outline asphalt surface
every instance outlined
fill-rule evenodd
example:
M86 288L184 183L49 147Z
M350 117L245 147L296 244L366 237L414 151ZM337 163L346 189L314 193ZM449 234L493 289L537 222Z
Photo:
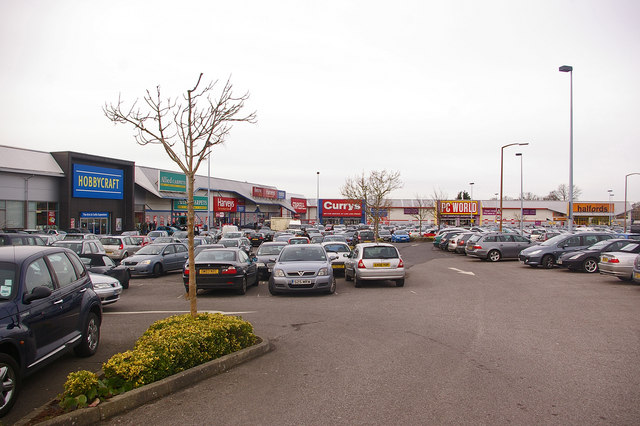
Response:
M335 295L270 296L265 282L241 296L219 292L199 293L198 310L213 310L239 314L254 325L256 334L272 341L276 350L219 376L200 382L192 387L104 422L108 424L397 424L640 424L640 369L639 338L640 286L601 276L530 268L511 260L494 264L432 250L431 244L401 244L405 264L410 267L405 287L397 288L392 282L375 283L358 289L341 278ZM52 387L58 378L83 363L96 367L114 353L128 348L152 321L189 308L183 299L179 273L160 278L134 280L120 302L106 308L99 353L88 360L67 356L27 382L24 388ZM31 401L37 394L26 394ZM9 415L2 421L11 424Z

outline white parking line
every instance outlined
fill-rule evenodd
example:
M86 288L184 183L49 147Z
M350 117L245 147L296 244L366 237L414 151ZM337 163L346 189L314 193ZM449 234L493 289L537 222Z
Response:
M190 311L136 311L132 312L103 312L104 315L125 315L148 314L179 314L190 313ZM255 313L257 311L246 311L230 312L220 311L207 310L203 311L198 311L198 313L220 313L226 315L247 314L251 313Z

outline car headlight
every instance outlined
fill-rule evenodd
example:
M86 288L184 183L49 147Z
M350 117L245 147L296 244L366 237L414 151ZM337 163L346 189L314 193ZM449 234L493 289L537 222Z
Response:
M141 265L147 265L151 263L151 260L144 260L138 263Z
M285 276L284 271L280 269L275 269L273 273L274 277L283 277Z
M543 251L541 250L535 250L527 254L531 255L535 255L540 253L541 252Z
M115 281L114 283L104 283L94 284L94 288L97 289L106 289L114 287L116 287Z
M328 275L328 269L326 268L321 268L318 272L317 276L324 276Z
M572 256L568 259L573 260L578 259L581 255L582 254L577 254Z

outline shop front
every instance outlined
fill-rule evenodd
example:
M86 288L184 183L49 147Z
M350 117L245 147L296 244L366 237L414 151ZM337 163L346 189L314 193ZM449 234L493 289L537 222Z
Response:
M470 227L479 225L480 216L479 215L479 201L463 200L448 200L439 202L439 214L441 225Z

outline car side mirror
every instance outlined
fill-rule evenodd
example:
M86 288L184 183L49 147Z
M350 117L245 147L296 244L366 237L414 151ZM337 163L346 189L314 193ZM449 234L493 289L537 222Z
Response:
M336 260L340 257L336 255L332 255L330 256L329 257L330 261Z
M23 300L24 304L30 304L32 300L36 300L43 299L49 297L52 293L51 289L43 286L38 286L33 289L31 293L24 295Z

